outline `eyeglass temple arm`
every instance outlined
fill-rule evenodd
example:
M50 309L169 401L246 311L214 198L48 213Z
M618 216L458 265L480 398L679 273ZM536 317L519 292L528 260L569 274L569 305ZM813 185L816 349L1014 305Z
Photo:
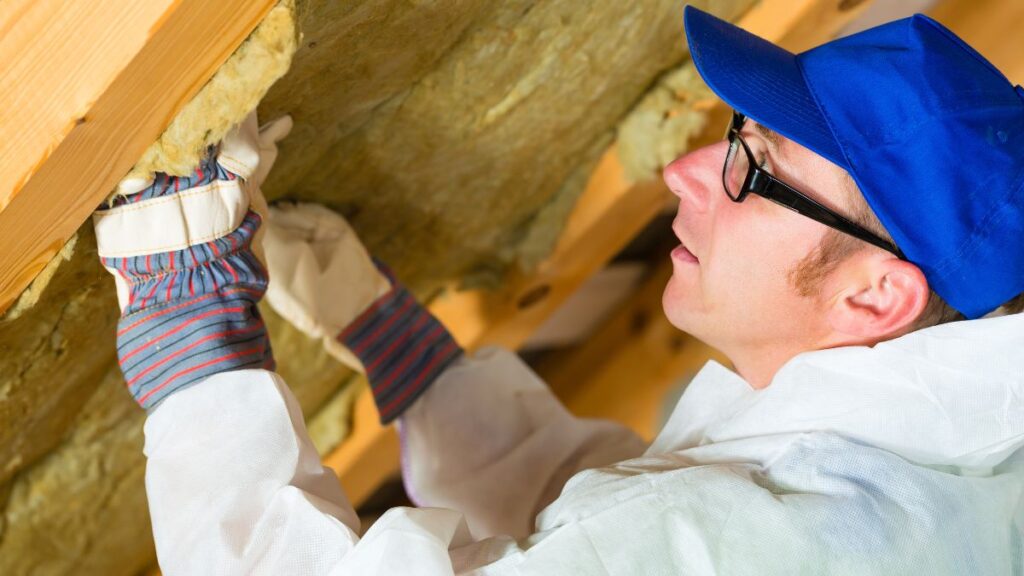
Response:
M903 261L907 259L898 247L868 231L853 222L834 213L816 201L793 189L784 183L769 177L768 181L756 192L767 199L855 237L894 254Z

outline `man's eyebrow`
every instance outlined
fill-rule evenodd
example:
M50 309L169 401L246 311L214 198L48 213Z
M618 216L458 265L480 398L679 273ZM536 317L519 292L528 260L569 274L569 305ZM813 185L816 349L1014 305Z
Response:
M755 123L755 128L759 133L771 146L776 151L780 150L779 149L781 139L778 133L766 127L759 123Z

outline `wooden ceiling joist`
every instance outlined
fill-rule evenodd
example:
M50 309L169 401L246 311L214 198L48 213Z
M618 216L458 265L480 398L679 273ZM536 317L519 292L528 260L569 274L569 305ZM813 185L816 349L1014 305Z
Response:
M61 0L5 0L0 3L0 253L0 311L1 315L115 186L176 115L273 7L277 0L151 0L141 1L103 0L68 2Z

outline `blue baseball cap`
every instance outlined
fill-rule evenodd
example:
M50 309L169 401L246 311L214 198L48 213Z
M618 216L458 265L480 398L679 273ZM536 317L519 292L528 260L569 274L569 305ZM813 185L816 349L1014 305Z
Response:
M969 319L982 316L1024 291L1024 89L1013 85L992 64L941 24L920 14L847 36L795 55L712 15L687 5L684 20L691 57L707 85L731 107L847 170L901 251L923 272L933 290Z

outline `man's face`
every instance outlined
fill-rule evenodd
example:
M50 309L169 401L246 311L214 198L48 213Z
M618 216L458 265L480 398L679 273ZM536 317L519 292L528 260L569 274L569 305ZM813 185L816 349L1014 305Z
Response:
M723 141L685 155L666 167L663 179L681 202L672 228L683 245L671 253L674 272L664 291L663 308L672 324L723 351L738 367L752 357L790 356L813 347L826 331L823 314L828 297L800 297L787 275L818 246L828 230L826 226L751 193L742 204L731 201L723 191L722 170L728 143ZM766 151L766 156L757 158L770 173L839 213L849 213L843 170L809 150L747 120L741 134L754 149Z

